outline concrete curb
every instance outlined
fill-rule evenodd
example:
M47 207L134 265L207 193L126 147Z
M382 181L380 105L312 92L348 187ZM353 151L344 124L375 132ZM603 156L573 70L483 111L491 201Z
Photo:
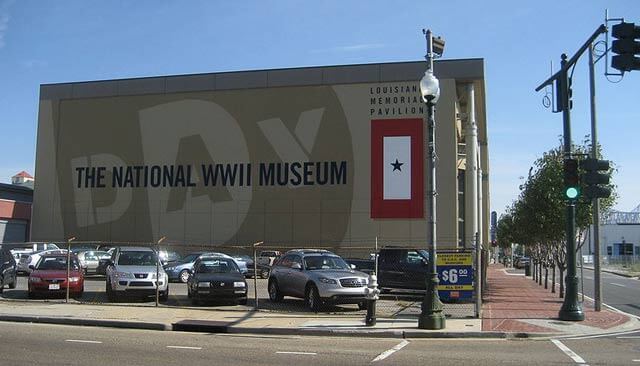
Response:
M0 315L0 321L35 323L84 326L90 326L133 329L156 330L166 331L167 330L172 330L172 325L163 323L141 322L132 321L112 320L85 319L77 318L64 318L56 317L34 316L2 315Z

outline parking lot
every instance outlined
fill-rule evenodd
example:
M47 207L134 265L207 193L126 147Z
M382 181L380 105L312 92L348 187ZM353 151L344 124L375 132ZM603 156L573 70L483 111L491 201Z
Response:
M248 302L246 306L228 302L216 302L208 303L198 306L227 310L231 309L244 310L256 307L255 296L255 289L257 283L257 307L261 310L287 312L309 312L302 299L286 297L280 302L274 303L269 300L267 290L267 279L259 279L248 278L247 282L248 286ZM420 313L421 297L415 294L399 293L383 294L377 304L376 310L380 316L399 317L414 317ZM105 278L101 276L87 276L85 280L85 291L81 297L74 299L70 299L70 302L90 303L94 304L109 303L105 290ZM19 275L16 289L4 289L1 298L9 300L28 301L53 301L60 302L65 300L64 296L55 298L29 299L27 292L27 277ZM171 282L168 301L161 304L162 306L185 307L192 307L191 301L187 296L187 284ZM445 304L445 314L450 317L459 318L473 317L473 304ZM327 307L323 312L335 314L365 314L365 310L359 310L356 304L347 304L343 305ZM152 306L156 303L154 297L146 298L126 298L118 301L118 305L143 306Z

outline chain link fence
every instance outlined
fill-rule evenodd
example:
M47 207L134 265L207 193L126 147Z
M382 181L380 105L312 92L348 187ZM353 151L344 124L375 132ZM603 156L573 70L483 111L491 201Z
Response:
M270 275L274 264L291 248L263 243L186 245L165 240L158 243L86 242L73 240L65 242L2 243L3 248L11 249L19 274L16 289L7 289L1 294L4 299L62 302L66 301L93 304L116 304L130 306L151 306L192 307L197 303L191 296L187 282L192 275L194 260L205 253L220 253L232 257L245 278L246 285L234 284L233 293L238 294L238 299L211 301L197 305L214 308L247 310L252 308L277 312L310 312L304 288L297 293L297 297L286 296L280 301L271 301L269 294L269 283L275 279ZM378 316L395 318L416 317L420 314L429 271L429 256L426 250L413 247L378 247L375 241L350 247L311 245L304 247L329 251L342 257L349 268L369 274L376 274L381 292L376 309ZM473 280L476 273L474 255L469 251L438 251L439 289L445 315L452 318L472 318L478 315ZM120 273L112 280L127 284L132 296L110 296L108 283L107 268L114 265L116 248L133 248L144 247L160 253L157 278L152 267L147 276L143 267L132 269L132 274ZM71 280L79 270L84 274L82 293L72 293L67 299L65 275L59 275L50 283L44 278L30 280L29 273L37 269L38 261L44 256L66 257L67 249L71 250L69 266ZM358 302L351 304L325 305L317 312L334 314L366 314ZM47 286L53 285L50 291L44 291L46 296L35 296L29 293L37 287L34 281L47 282ZM163 291L155 292L157 282L162 291L168 277L168 293L165 300ZM304 273L308 269L303 265L297 272ZM241 291L246 291L246 303L242 299ZM365 283L355 284L364 288ZM77 259L77 269L73 269Z

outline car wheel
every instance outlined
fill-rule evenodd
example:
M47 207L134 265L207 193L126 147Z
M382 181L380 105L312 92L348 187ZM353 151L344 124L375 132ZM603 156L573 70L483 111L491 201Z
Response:
M247 298L243 298L241 299L240 299L238 303L241 305L247 305L248 301Z
M322 301L319 295L317 287L312 284L307 287L305 294L305 304L311 311L317 312L321 309L322 305Z
M14 276L13 280L10 284L9 282L9 288L11 289L15 289L17 286L17 278L18 277Z
M168 299L169 293L169 289L167 286L167 288L163 293L162 291L159 297L159 300L163 302L166 302Z
M187 283L188 279L189 279L189 275L190 275L188 270L186 268L179 273L179 280L183 283Z
M367 308L367 302L365 301L363 301L358 303L358 309L361 310L366 310Z
M0 277L0 294L4 293L3 292L4 286L4 278L2 277Z
M117 298L116 297L115 291L112 288L111 284L109 280L107 280L106 285L106 291L107 297L110 302L116 302Z
M262 269L259 274L260 278L264 279L269 277L269 269Z
M280 291L276 280L272 280L268 282L268 287L269 297L271 302L278 302L282 300L283 296Z

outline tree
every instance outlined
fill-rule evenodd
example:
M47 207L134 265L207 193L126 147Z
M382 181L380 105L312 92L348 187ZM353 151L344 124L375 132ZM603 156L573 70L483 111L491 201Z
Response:
M548 274L549 258L553 257L552 264L554 273L557 265L561 279L567 267L566 258L566 199L564 195L564 177L563 166L565 158L561 142L558 147L544 153L542 157L536 160L529 172L528 178L520 187L521 192L518 198L509 209L509 216L505 216L504 231L504 237L527 246L536 269L535 279L542 285L542 268L545 267L545 274ZM576 226L580 232L586 230L592 221L591 201L579 200L576 204ZM611 197L600 200L600 207L603 212L610 210L617 197L614 184L608 184L612 191ZM574 155L579 157L586 156L590 148L585 138L582 145L573 147ZM559 297L564 297L564 282L561 280ZM612 167L611 174L616 170Z

